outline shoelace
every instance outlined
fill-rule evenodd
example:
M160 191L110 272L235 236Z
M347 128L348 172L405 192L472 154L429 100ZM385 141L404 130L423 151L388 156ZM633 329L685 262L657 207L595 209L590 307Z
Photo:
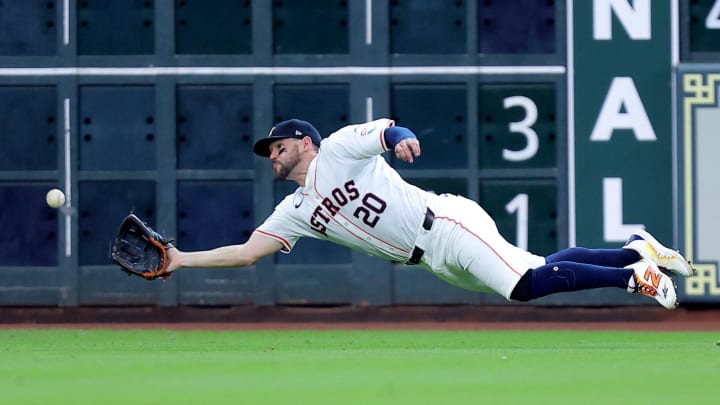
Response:
M658 292L657 291L654 287L635 277L635 282L636 284L634 293L639 293L643 295L654 297L656 296Z

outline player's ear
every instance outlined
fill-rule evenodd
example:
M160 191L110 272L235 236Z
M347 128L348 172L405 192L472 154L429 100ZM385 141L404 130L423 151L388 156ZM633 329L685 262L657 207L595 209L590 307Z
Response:
M307 148L311 148L313 147L313 143L311 138L308 136L306 136L302 138L303 144L303 146Z

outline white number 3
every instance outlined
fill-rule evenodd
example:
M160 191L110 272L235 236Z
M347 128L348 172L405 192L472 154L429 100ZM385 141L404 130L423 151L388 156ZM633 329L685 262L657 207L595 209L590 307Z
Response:
M531 127L536 123L538 115L537 107L532 99L524 96L514 96L503 99L503 107L507 109L518 106L525 110L525 117L520 121L509 123L509 131L523 134L526 139L526 148L516 151L503 148L502 155L505 160L512 161L521 161L530 159L537 153L539 146L539 138L537 134Z

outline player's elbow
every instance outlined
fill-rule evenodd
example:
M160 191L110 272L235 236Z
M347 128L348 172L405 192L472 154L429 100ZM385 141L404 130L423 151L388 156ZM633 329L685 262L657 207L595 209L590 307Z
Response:
M231 245L217 248L209 252L209 256L203 265L210 267L242 267L252 265L256 260L244 249L242 245Z
M248 248L244 246L238 246L235 257L236 265L241 266L252 266L265 256Z
M247 257L242 260L241 266L251 266L261 259L260 257L250 256L251 257Z

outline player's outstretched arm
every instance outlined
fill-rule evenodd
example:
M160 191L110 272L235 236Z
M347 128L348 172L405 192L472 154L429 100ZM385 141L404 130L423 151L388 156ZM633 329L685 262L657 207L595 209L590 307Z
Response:
M260 259L281 250L282 244L276 240L253 233L246 243L238 245L229 245L220 247L210 250L203 251L185 252L173 247L167 252L170 260L168 271L172 272L181 267L208 267L212 268L221 267L237 267L248 266L253 264Z

